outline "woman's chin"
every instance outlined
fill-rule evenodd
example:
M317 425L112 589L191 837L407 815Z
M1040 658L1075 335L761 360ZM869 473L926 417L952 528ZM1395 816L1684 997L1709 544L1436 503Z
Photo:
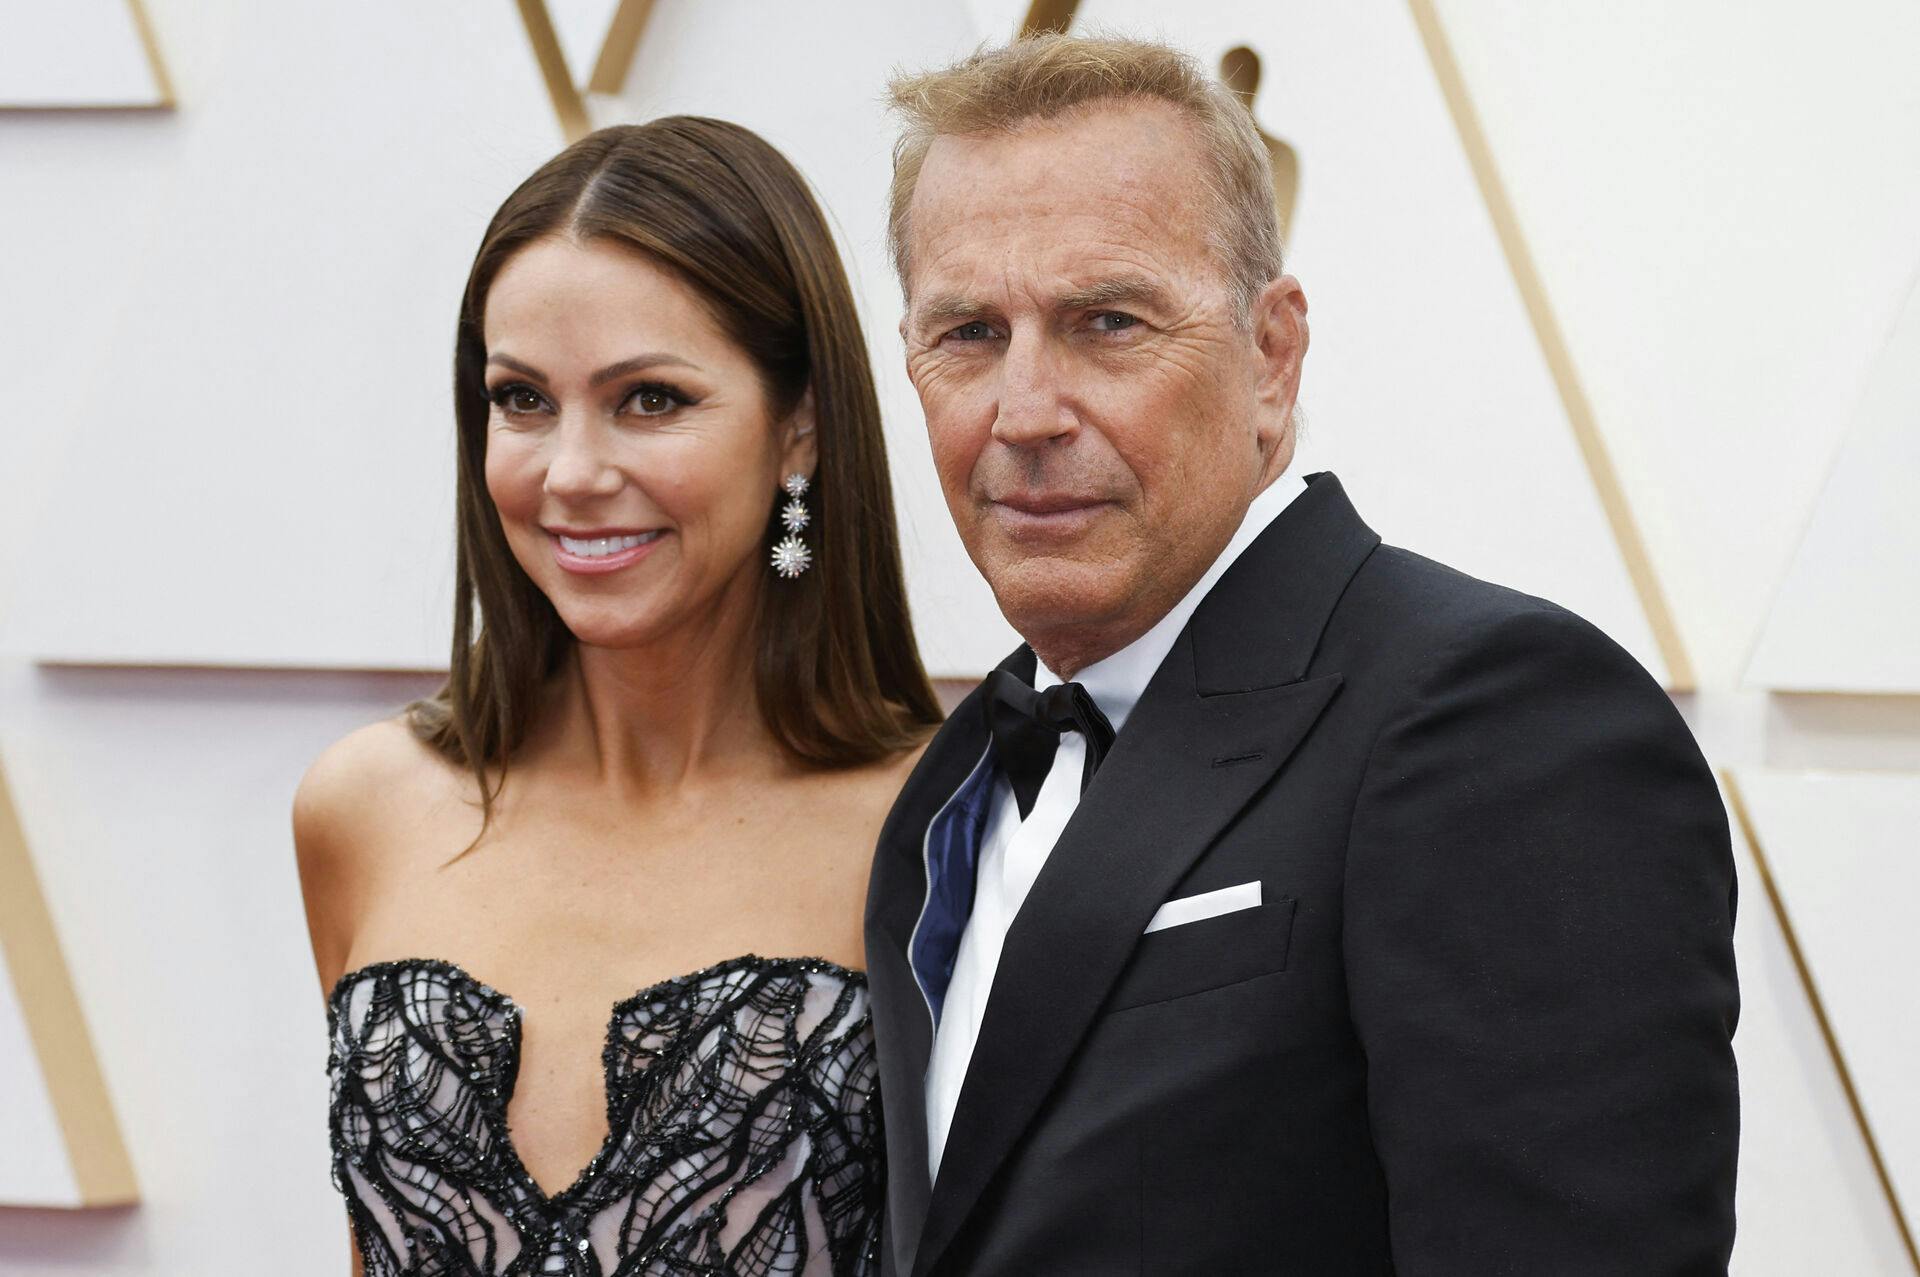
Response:
M611 614L603 608L572 609L562 608L560 612L562 621L577 642L584 647L623 650L645 647L663 631L662 619L656 615L636 615L631 611Z
M677 572L633 580L628 588L615 590L594 583L584 584L568 579L538 581L569 632L581 645L616 650L643 648L675 637L706 636L707 641L734 632L736 622L745 625L752 615L751 574L757 564L744 562L735 577L715 588L693 573Z

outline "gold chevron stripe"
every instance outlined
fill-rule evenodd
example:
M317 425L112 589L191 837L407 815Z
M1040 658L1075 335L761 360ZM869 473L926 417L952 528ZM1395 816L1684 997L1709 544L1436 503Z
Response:
M1581 382L1472 104L1463 79L1431 0L1407 1L1490 217L1593 484L1667 670L1666 688L1677 693L1697 690L1696 675ZM1078 0L1032 0L1018 35L1068 30L1078 7Z
M609 25L587 87L595 93L616 94L622 91L655 0L621 0Z
M1738 783L1731 769L1721 769L1720 775L1731 809L1750 849L1767 896L1854 1119L1907 1254L1916 1274L1920 1274L1920 1253L1872 1129L1808 963L1804 955Z
M19 106L0 104L0 112L75 112L170 111L177 107L173 86L154 33L154 28L141 0L126 0L130 16L150 71L157 96L149 102L74 103L54 105Z
M569 143L577 141L592 131L582 95L573 80L544 0L517 0L517 5L562 132Z
M125 1205L139 1200L135 1178L91 1042L6 784L4 771L0 769L0 945L41 1070L83 1206Z
M1466 85L1431 0L1408 0L1409 6L1518 289L1621 554L1667 668L1669 691L1696 691L1696 676L1575 366L1467 90Z
M174 90L159 49L151 21L145 10L142 0L127 0L128 5L159 93L159 100L154 106L158 109L173 109L176 105Z

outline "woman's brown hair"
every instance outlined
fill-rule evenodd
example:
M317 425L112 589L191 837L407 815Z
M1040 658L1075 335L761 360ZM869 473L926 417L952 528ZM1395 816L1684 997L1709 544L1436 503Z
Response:
M682 116L599 130L564 150L515 189L490 222L471 270L460 309L454 361L454 394L458 439L456 592L450 676L436 694L407 706L416 737L477 776L487 822L512 752L525 736L545 684L573 647L572 633L512 555L484 478L489 407L483 322L489 289L506 260L532 242L556 235L624 244L686 280L759 371L772 420L785 420L811 389L819 455L811 491L813 570L796 579L764 582L756 614L755 687L760 710L773 736L799 761L828 768L873 761L916 743L941 713L912 639L877 396L851 291L826 222L797 170L767 142L743 127L707 118ZM779 539L775 492L768 492L767 540Z

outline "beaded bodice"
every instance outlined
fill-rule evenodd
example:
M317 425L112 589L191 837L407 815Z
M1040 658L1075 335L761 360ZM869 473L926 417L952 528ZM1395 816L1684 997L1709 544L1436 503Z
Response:
M343 975L329 999L333 1179L344 1195L367 1277L548 1277L628 1277L635 1274L757 1276L877 1273L883 1147L867 989L863 975L820 960L747 956L643 990L614 1007L603 1053L608 1119L607 1140L572 1185L549 1198L514 1152L506 1114L516 1080L522 1009L451 963L420 959L381 963Z

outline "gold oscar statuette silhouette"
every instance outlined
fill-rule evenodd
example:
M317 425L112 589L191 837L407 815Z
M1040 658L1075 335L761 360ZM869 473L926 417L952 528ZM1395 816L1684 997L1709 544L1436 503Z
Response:
M1296 150L1289 144L1258 126L1256 114L1256 127L1269 152L1280 235L1283 245L1289 241L1291 220L1299 186L1299 162ZM1262 71L1260 58L1252 48L1242 45L1228 50L1222 57L1219 67L1220 80L1237 95L1250 113L1254 114L1254 99L1259 87Z
M1270 156L1279 229L1283 245L1287 243L1299 185L1299 164L1297 152L1291 145L1261 128L1260 133ZM1261 60L1251 47L1241 45L1228 50L1219 63L1219 79L1239 97L1250 113L1254 114L1254 101L1261 79ZM1046 32L1065 33L1070 29L1079 5L1078 0L1032 0L1017 34L1021 39Z

